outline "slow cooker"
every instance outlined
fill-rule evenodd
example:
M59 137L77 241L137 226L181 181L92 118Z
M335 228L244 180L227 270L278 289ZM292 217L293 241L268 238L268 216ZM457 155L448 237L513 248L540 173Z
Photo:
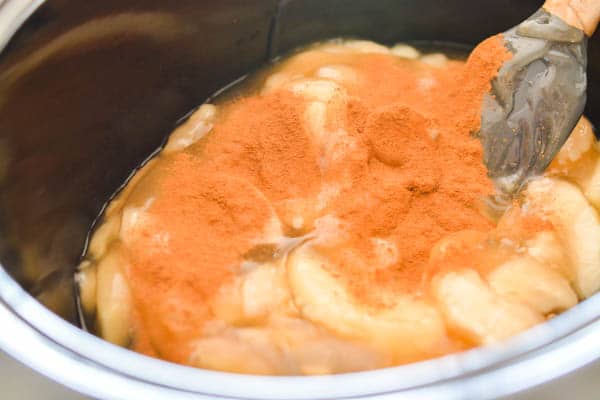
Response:
M0 0L0 175L0 348L22 363L57 382L87 396L100 399L301 399L382 398L425 399L562 398L573 395L580 399L600 388L600 311L600 295L596 295L551 320L501 344L400 367L331 376L299 377L252 376L195 369L152 359L112 345L83 330L78 316L73 272L84 249L90 227L110 197L141 162L149 157L161 144L179 119L218 90L272 59L300 45L332 37L359 37L386 43L444 41L472 46L489 35L506 30L534 12L542 3L534 0L455 1L435 0L107 0L101 1L57 0ZM589 91L586 115L600 125L600 40L591 39L589 51Z

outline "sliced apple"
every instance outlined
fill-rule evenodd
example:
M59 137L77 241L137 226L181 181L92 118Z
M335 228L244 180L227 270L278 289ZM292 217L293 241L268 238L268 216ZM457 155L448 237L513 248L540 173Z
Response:
M444 54L440 53L430 53L432 54L428 54L421 56L420 61L430 66L437 68L441 68L445 67L448 63L448 59Z
M97 313L97 319L99 332L102 338L114 344L125 346L129 343L131 332L132 303L129 286L124 275L125 262L124 258L116 248L112 248L97 264L96 281Z
M571 134L553 161L555 167L567 166L578 160L593 147L595 140L592 125L586 117L581 117Z
M358 80L358 75L357 71L353 68L349 66L341 64L336 64L334 65L326 65L321 67L317 70L315 74L317 78L326 79L342 84L355 84Z
M469 338L477 344L488 344L497 342L529 328L542 321L542 316L531 308L523 304L509 300L494 292L474 270L465 270L461 271L451 272L435 278L433 282L433 293L439 304L448 324L452 329Z
M504 297L527 305L537 312L543 315L563 311L577 304L578 300L567 279L559 273L543 265L531 257L523 256L509 261L495 268L493 272L487 276L487 280L494 291Z
M232 325L244 325L262 322L275 313L279 315L287 315L296 314L290 296L285 268L280 261L248 267L249 271L239 276L231 283L220 288L212 303L212 308L216 317Z
M589 171L586 177L578 180L576 180L582 189L585 196L599 211L600 209L600 152L593 150L589 157L593 157L593 164L588 171Z
M597 210L600 210L600 152L594 149L591 149L570 167L562 170L559 174L567 179L576 183L581 189L585 197L595 206Z
M181 125L171 134L167 143L163 150L164 154L174 153L182 150L197 142L212 130L217 113L217 107L211 104L203 104Z
M584 195L596 208L600 210L600 153L597 140L594 134L592 124L584 117L582 117L575 128L567 141L562 148L549 168L551 174L560 176L574 182L581 188Z
M193 352L190 357L189 363L196 367L222 371L252 374L272 375L278 373L277 365L273 365L260 351L249 344L235 337L210 337L196 341L193 345Z
M115 216L106 219L97 229L95 229L90 242L87 254L96 259L102 257L111 243L118 238L121 220Z
M570 282L574 282L574 274L569 259L558 235L552 230L548 230L539 232L525 242L525 247L528 255L546 267L550 268L565 277Z
M318 47L318 50L333 53L365 53L388 54L390 53L390 49L382 45L372 41L362 40L346 40L342 41L333 41L326 43L322 46Z
M526 201L525 205L534 211L540 213L552 222L565 249L572 268L573 284L580 298L587 298L600 289L600 219L597 211L589 202L577 186L563 180L551 178L542 178L530 182L526 191Z
M393 46L390 50L391 53L396 56L402 58L414 60L418 59L421 55L419 51L413 47L402 43L400 43Z
M435 307L423 301L398 294L395 306L389 308L375 309L360 303L348 292L342 283L326 270L328 260L306 245L294 251L288 262L289 281L295 303L304 317L344 337L368 342L376 347L389 349L396 357L409 358L427 353L445 338L445 329L441 316Z
M304 79L294 82L290 87L292 92L310 101L317 101L327 103L335 99L336 97L345 96L345 91L344 87L333 81L325 79Z
M97 304L97 266L88 260L84 260L79 266L78 271L75 276L75 282L77 283L79 292L79 298L83 309L87 315L95 315Z

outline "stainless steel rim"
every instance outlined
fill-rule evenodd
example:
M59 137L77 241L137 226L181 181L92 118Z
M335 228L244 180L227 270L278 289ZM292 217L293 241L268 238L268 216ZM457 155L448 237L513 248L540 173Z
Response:
M241 375L194 369L149 358L112 345L73 326L53 314L25 292L4 270L0 267L0 347L20 361L56 381L80 392L102 399L174 399L228 397L254 399L292 399L362 397L394 397L401 393L405 399L460 398L483 399L510 394L545 382L570 372L600 357L600 345L596 342L600 332L600 296L594 296L571 310L502 344L405 366L360 373L313 377L273 377ZM0 51L24 21L45 0L0 0ZM556 368L556 359L561 361L560 368Z
M14 34L24 22L45 0L0 0L0 51L3 50L6 45Z
M276 377L250 376L194 369L149 358L112 345L69 324L49 311L25 292L4 271L0 269L0 327L0 347L19 360L60 383L86 394L105 399L129 399L133 396L152 399L197 398L229 397L255 399L292 399L362 397L385 397L401 393L406 399L457 398L484 399L513 393L545 382L572 371L600 357L600 347L597 342L600 326L598 315L600 296L594 297L547 323L534 328L499 346L488 347L411 365L368 372L317 377ZM556 359L561 361L560 369L556 368Z

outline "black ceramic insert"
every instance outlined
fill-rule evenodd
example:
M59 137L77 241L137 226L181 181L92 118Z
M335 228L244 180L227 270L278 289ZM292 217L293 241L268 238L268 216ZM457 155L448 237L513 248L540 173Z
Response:
M417 40L440 40L472 45L489 35L503 31L519 22L539 8L541 1L521 0L468 1L422 0L224 0L106 0L100 1L48 0L26 23L0 57L0 260L9 273L32 294L65 318L74 321L72 276L84 246L87 232L105 203L133 170L158 147L180 118L204 101L211 93L283 52L312 41L341 36L360 37L386 43ZM600 40L592 39L589 53L589 97L587 113L591 120L600 123Z

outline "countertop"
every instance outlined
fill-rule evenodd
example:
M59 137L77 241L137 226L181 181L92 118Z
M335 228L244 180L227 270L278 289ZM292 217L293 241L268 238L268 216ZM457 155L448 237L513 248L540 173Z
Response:
M55 383L24 366L0 352L0 399L5 400L85 400L86 398Z

